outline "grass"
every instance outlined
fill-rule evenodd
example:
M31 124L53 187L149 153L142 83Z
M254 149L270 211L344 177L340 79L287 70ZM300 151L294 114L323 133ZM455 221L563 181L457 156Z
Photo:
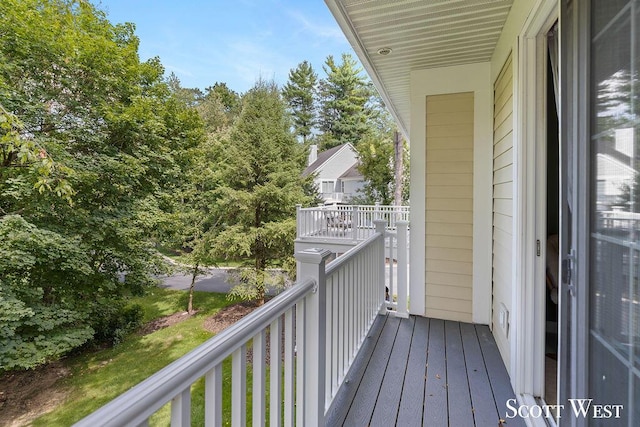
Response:
M203 329L204 320L222 308L230 304L225 295L205 292L196 292L194 299L196 307L201 311L187 320L145 336L134 334L128 337L120 344L112 348L88 353L68 358L66 364L71 370L71 375L63 380L61 386L70 390L67 400L53 411L35 420L33 426L68 426L79 420L210 338L212 334ZM144 307L145 315L145 322L180 311L185 311L187 292L157 289L152 294L133 300ZM203 403L203 385L201 380L194 386L193 407L194 411L201 410ZM153 419L153 425L169 425L169 409L162 409ZM229 364L224 366L225 378L230 374L231 369ZM194 417L194 425L202 424L203 420ZM230 398L226 396L225 401L229 402Z

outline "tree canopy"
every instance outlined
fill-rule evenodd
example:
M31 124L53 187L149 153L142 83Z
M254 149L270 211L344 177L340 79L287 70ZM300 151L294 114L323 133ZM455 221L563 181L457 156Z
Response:
M62 0L8 0L0 3L0 34L4 34L0 50L0 230L0 251L4 261L0 266L0 305L10 308L11 326L0 334L0 369L11 367L30 368L94 339L118 341L141 317L126 307L125 296L138 293L153 282L151 274L161 266L149 239L157 226L158 192L180 180L179 153L203 138L202 123L196 111L185 107L173 97L163 77L164 70L157 58L141 63L137 55L138 41L132 24L111 25L103 13L86 1Z

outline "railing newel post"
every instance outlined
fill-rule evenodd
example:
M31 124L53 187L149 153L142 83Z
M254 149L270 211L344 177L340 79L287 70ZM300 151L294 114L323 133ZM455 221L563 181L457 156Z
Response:
M381 238L382 258L379 262L379 265L377 277L378 292L381 297L382 303L380 307L381 314L383 312L382 310L386 311L384 300L385 288L385 278L386 260L385 249L386 227L386 221L382 219L375 219L374 222L375 228L375 232L381 234Z
M325 426L325 421L326 349L326 277L325 262L332 253L324 249L313 248L295 254L298 265L298 270L301 275L299 279L313 279L316 285L313 292L305 298L303 343L297 343L298 346L304 345L304 349L302 384L297 384L303 391L303 397L302 402L297 402L297 411L303 411L302 417L304 425L321 427Z

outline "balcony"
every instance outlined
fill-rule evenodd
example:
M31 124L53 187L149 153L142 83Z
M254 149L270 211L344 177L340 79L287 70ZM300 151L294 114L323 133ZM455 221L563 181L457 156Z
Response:
M406 278L407 264L406 228L401 221L395 231L390 231L388 220L374 220L370 235L330 263L331 252L324 249L307 249L297 253L299 280L295 285L240 321L79 422L77 426L118 425L149 425L149 418L167 403L171 405L171 426L190 426L192 421L191 386L204 377L204 422L205 426L283 425L319 426L326 425L383 425L399 423L434 425L477 425L497 425L508 398L513 398L509 380L488 327L407 316ZM385 294L391 276L384 273L387 247L405 248L397 252L397 302L386 301ZM231 416L223 418L222 387L231 388ZM232 376L223 380L222 364L230 359ZM509 426L519 424L509 419Z

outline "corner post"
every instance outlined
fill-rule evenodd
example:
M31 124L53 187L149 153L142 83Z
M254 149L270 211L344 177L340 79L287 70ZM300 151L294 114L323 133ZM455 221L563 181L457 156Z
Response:
M375 232L382 235L380 248L380 252L377 256L376 262L377 262L379 266L377 271L378 275L377 292L381 301L380 308L380 313L382 314L386 313L385 293L386 275L386 245L385 241L386 235L386 228L387 222L383 219L374 219Z
M301 216L301 211L302 205L300 204L296 204L296 225L297 223L296 232L296 237L301 237L303 229L303 222Z
M407 278L408 272L408 230L409 222L404 220L400 220L396 222L397 238L397 281L398 293L397 316L405 318L408 318L408 282Z
M313 279L316 284L315 290L304 299L304 327L303 342L296 345L304 347L302 352L303 357L302 366L302 384L298 383L297 387L302 390L303 395L301 401L297 403L297 410L303 412L298 419L303 421L303 425L324 427L325 423L325 417L326 335L326 286L325 263L331 252L325 249L313 248L294 254L298 263L299 280Z

